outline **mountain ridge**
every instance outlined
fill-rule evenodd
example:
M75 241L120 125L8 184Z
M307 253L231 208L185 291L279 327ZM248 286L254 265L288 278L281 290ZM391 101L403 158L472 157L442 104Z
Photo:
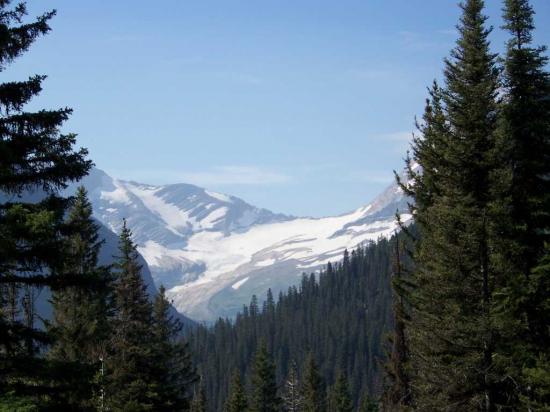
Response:
M345 249L352 249L363 243L392 235L398 228L395 219L395 211L407 212L407 200L402 191L396 184L391 185L379 196L368 204L342 215L317 218L289 216L253 206L238 197L219 193L185 183L154 185L116 179L96 168L81 182L88 190L96 218L117 233L124 217L133 232L138 249L147 262L157 286L163 284L177 309L187 316L200 321L211 321L220 316L233 316L253 294L264 296L268 288L277 293L300 281L302 272L313 272L319 270L329 261L338 259ZM403 221L408 221L411 215L403 214Z

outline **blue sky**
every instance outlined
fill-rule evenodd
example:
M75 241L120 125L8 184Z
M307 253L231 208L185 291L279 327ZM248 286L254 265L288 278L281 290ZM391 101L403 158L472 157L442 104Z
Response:
M13 64L3 76L17 79L36 73L49 75L43 94L32 103L31 108L69 106L75 110L65 129L79 134L79 144L88 148L96 165L116 177L151 183L188 182L241 197L250 203L284 213L315 216L344 213L365 204L391 182L393 169L401 168L416 115L421 115L426 94L426 86L441 75L442 61L454 44L459 13L456 0L216 0L103 1L29 0L30 14L38 14L51 7L59 11L52 23L53 31L34 45L30 52ZM537 15L536 43L550 44L550 1L533 0ZM492 36L494 51L502 50L506 36L499 30L501 1L487 0L487 11L496 29Z

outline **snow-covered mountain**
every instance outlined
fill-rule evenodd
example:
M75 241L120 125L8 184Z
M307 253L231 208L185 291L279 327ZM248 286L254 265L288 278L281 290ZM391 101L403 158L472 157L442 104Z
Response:
M392 185L371 203L350 213L335 217L317 218L301 218L277 214L250 205L238 198L210 191L188 184L156 186L115 179L96 168L82 183L87 187L97 219L117 233L125 217L141 253L146 260L157 285L164 284L177 309L193 319L209 321L221 316L233 316L254 293L262 297L269 287L276 293L299 281L302 273L318 270L329 261L339 260L345 249L351 249L362 243L390 235L396 230L395 211L407 212L407 201L402 192L396 185ZM411 216L404 214L402 218L407 221Z
M104 241L99 251L98 262L101 265L112 265L114 262L114 256L118 256L118 236L106 227L102 222L98 222L99 228L99 237ZM36 289L36 308L38 316L42 322L45 320L50 320L52 316L52 309L50 300L51 294L48 288ZM33 203L38 202L44 199L45 193L38 189L33 191L25 191L19 195L10 195L0 192L0 204L11 201L19 201ZM142 268L141 274L149 295L152 300L158 291L146 261L141 255L138 255L138 260ZM170 307L170 312L183 323L185 327L190 327L195 323L186 317L180 312L176 311L174 307ZM74 192L75 185L68 190L68 192ZM38 327L44 326L39 322ZM94 170L94 175L99 172Z

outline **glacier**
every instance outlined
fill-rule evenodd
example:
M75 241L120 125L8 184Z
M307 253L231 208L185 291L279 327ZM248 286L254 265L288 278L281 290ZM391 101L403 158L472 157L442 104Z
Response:
M236 197L207 190L190 184L152 185L117 179L98 169L94 169L81 183L87 188L96 218L115 232L119 231L125 218L132 231L140 253L146 261L156 285L164 285L173 304L182 314L198 321L210 322L220 317L233 317L254 294L262 299L269 288L276 294L299 282L303 273L317 272L330 261L338 261L346 249L350 250L364 243L390 236L398 229L395 214L399 210L403 222L407 224L412 218L408 211L408 199L396 184L391 185L373 201L351 212L336 216L318 218L290 216L255 207Z

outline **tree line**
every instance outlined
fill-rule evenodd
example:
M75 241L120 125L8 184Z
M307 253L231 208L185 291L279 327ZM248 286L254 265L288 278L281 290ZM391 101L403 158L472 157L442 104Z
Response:
M290 287L275 300L270 290L262 304L255 295L234 320L220 319L212 326L200 325L191 332L188 339L209 402L210 410L222 411L227 400L232 397L230 385L237 374L250 398L256 392L257 354L267 353L272 360L274 396L281 399L289 396L288 382L293 382L291 389L297 394L305 390L301 383L312 382L309 386L315 387L316 395L301 394L307 399L317 399L315 405L304 410L337 410L328 406L335 390L346 392L350 407L356 408L368 400L376 399L383 386L382 365L386 350L385 336L392 326L392 304L391 275L394 269L394 253L398 235L345 253L341 262L328 265L326 269L317 274L304 275L299 285ZM297 407L290 410L303 410Z
M8 411L58 410L169 411L243 410L258 411L405 411L410 410L459 411L550 410L550 81L544 47L533 46L534 12L528 0L504 0L503 27L510 35L504 55L492 53L483 0L464 0L458 28L459 38L445 65L443 83L433 83L407 162L407 178L399 186L410 197L415 226L401 228L403 233L345 254L341 263L330 265L318 275L303 276L301 284L260 305L255 296L234 321L220 319L213 327L200 326L188 336L189 346L181 338L181 324L171 317L163 288L151 301L144 284L135 244L125 224L120 236L118 256L111 267L97 264L101 243L86 192L81 188L73 198L62 198L60 191L87 174L92 164L85 149L76 149L76 135L60 132L71 111L67 108L27 112L24 106L41 92L44 75L0 84L0 388L0 409ZM0 72L26 51L37 38L48 33L53 11L25 23L26 5L0 1ZM39 291L51 291L52 319L42 320L35 307Z
M222 410L226 412L273 412L277 411L296 412L320 412L324 411L339 412L351 412L356 410L362 412L378 412L377 402L365 395L358 409L355 408L350 389L349 382L344 372L339 371L332 386L327 390L325 381L311 351L307 356L300 374L295 361L290 365L288 373L282 385L278 387L276 377L276 367L264 343L260 343L259 347L255 356L250 379L251 383L251 389L248 393L242 381L240 372L236 369L233 373L229 390L229 394Z
M282 394L285 376L295 376L290 365L312 351L326 369L320 375L333 386L339 369L349 377L352 408L359 406L360 392L379 397L377 406L386 411L426 410L465 411L550 410L550 152L550 81L544 47L533 46L534 12L528 0L504 0L503 27L510 35L504 55L492 53L483 0L468 0L461 3L462 14L458 27L459 39L445 63L443 84L436 82L430 88L423 119L417 122L419 133L413 137L412 152L406 159L407 180L397 178L401 188L410 198L415 224L413 228L402 227L404 236L394 238L393 253L386 253L386 265L373 274L393 283L393 305L383 300L376 309L394 307L386 324L391 327L382 385L373 384L382 374L366 372L377 364L368 353L380 351L383 334L370 330L360 337L357 332L373 326L360 311L355 311L349 294L363 288L366 295L380 290L367 283L365 272L347 284L348 256L337 269L337 279L327 290L322 287L334 268L330 265L317 282L313 277L305 278L297 291L291 289L275 304L269 294L261 312L254 299L233 324L220 319L211 330L197 332L194 342L199 369L218 378L217 385L207 381L207 390L219 409L227 391L219 382L226 382L232 367L246 378L253 398L254 363L250 351L262 338L276 361L276 381ZM326 292L318 302L311 297ZM343 301L331 300L342 292ZM370 311L369 298L362 300ZM361 373L353 370L359 362ZM360 255L368 249L355 251Z

